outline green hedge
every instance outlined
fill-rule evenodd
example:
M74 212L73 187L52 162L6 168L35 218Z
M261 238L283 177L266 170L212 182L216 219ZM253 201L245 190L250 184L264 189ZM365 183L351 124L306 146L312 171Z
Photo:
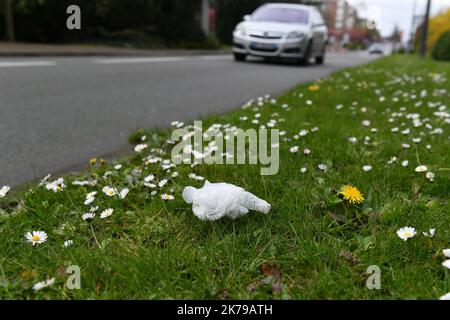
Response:
M450 61L450 30L448 30L441 35L435 44L433 48L432 55L434 59L439 60L443 60Z

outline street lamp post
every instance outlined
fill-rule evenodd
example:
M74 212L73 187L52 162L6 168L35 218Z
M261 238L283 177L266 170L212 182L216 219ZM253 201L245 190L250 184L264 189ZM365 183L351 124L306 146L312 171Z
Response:
M426 12L425 14L423 26L422 30L422 34L420 51L420 55L422 58L425 57L426 51L426 47L428 32L429 17L431 4L431 0L427 0Z
M416 10L417 0L414 0L412 14L411 26L410 37L410 43L408 48L408 52L411 53L413 52L414 45L415 39L415 29L414 31L415 24Z

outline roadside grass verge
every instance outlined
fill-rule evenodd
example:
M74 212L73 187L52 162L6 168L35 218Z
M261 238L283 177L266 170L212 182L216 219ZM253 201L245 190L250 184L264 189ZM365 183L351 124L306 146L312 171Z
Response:
M450 134L449 130L450 80L450 65L408 56L392 56L360 67L344 70L311 84L303 84L275 99L264 97L223 116L211 117L203 121L203 131L213 125L225 134L234 126L244 129L270 124L286 133L279 140L280 170L275 176L260 176L260 165L170 165L170 131L141 131L129 138L131 142L149 146L134 157L106 163L97 158L86 173L64 176L64 185L55 183L57 176L23 191L10 192L0 200L0 299L7 299L321 299L436 299L450 291L450 272L440 264L445 260L442 250L450 247ZM240 186L272 204L272 211L266 215L254 212L236 220L223 219L213 222L200 221L180 196L185 186L201 187L204 182L188 177L192 172L212 182L228 182ZM340 187L350 183L362 192L365 199L361 205L353 205L338 197ZM67 287L66 268L72 265L80 266L81 288L73 291ZM381 270L381 289L369 290L366 286L367 268L374 265ZM48 234L48 241L34 246L23 237L27 232L43 230ZM414 227L418 233L405 242L397 236L397 230L406 226ZM101 190L108 185L119 191L129 188L127 197L108 196ZM32 290L36 283L54 278L54 284L40 290ZM91 222L83 220L82 216L94 206L99 207ZM108 208L114 209L112 216L102 219L99 213ZM86 194L97 191L92 203L85 205ZM432 238L421 234L435 228L436 232ZM162 200L161 194L173 195L175 200ZM419 174L415 169L424 164L428 170ZM72 240L74 244L64 247L66 240ZM372 166L370 171L363 170L363 166ZM304 155L304 148L312 152Z

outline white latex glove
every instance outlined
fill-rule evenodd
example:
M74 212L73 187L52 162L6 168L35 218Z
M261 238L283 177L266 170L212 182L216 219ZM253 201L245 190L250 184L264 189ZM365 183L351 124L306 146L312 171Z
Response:
M216 220L226 216L235 219L248 213L249 209L265 213L269 213L271 207L269 203L244 190L243 188L227 183L210 183L206 181L203 187L199 189L190 186L185 188L182 193L183 198L188 204L193 203L192 209L195 215L202 220Z

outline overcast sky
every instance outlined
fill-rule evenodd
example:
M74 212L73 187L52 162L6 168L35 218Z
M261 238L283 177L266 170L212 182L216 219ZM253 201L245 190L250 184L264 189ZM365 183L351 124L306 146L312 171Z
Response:
M379 17L377 23L378 28L383 36L386 36L391 34L396 24L402 29L404 33L403 40L406 41L409 37L413 12L414 0L346 0L351 4L358 8L361 15L365 17L372 12L376 13L379 10ZM446 8L450 8L450 0L432 0L431 15L433 15ZM416 0L416 15L424 14L427 0ZM375 16L377 14L371 14Z

